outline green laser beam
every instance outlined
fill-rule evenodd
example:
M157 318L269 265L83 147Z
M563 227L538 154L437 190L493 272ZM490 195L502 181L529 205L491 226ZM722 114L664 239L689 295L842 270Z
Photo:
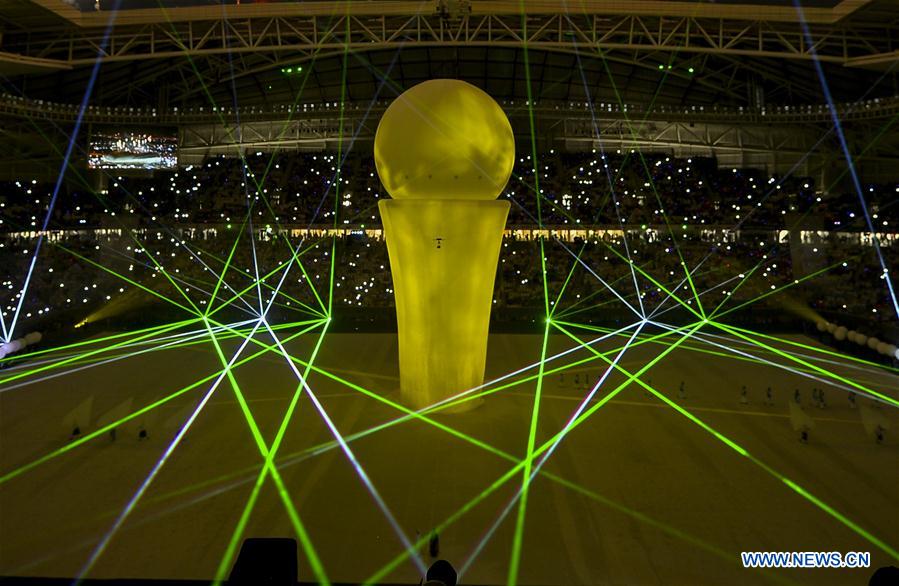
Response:
M637 373L630 376L591 407L583 412L564 433L560 431L535 450L529 459L532 461L556 444L558 439L563 437L589 418L629 385L634 380L661 360L676 348L703 324L701 322L679 328L678 333L688 329L691 330L665 349L654 359L642 367ZM529 458L525 458L500 477L479 495L467 503L434 528L434 531L440 533L485 499L511 478L518 474ZM403 552L396 557L370 577L363 582L366 584L376 584L392 571L408 557L409 552ZM416 547L420 547L419 543L424 543L426 537L416 543Z
M289 423L303 390L303 382L307 379L309 370L317 355L327 330L328 322L324 322L324 328L319 336L303 376L302 381L298 384L290 403L282 418L278 431L263 465L254 484L254 487L241 515L217 570L215 583L220 584L225 578L227 572L230 567L239 542L254 508L265 479L274 468L274 461ZM327 578L320 560L311 541L306 535L307 542L304 546L310 557L310 563L316 566L313 570L320 582L327 583Z
M320 583L329 584L328 579L306 530L278 471L269 461L270 451L261 433L249 407L217 340L215 333L208 326L208 320L203 320L210 332L210 338L224 369L225 373L252 435L260 454L267 464L264 469L268 470L286 510L290 521L293 527L316 576Z
M833 518L837 520L895 559L899 561L899 553L887 544L801 487L784 475L778 472L751 454L744 448L700 419L648 384L637 378L636 382L645 389L733 450L751 461L773 476L786 484L798 494L827 513ZM630 373L618 365L613 365L617 370L626 376ZM589 351L595 352L592 346L584 345ZM564 332L563 328L558 328Z
M764 348L776 354L793 362L800 364L833 380L836 380L870 395L877 397L886 402L894 406L899 407L899 401L887 395L876 391L847 378L843 377L824 368L820 367L800 358L784 352L763 342L756 340L741 332L731 327L716 321L708 322L721 330L744 340L750 343Z
M106 425L45 455L0 476L0 486L5 483L51 460L56 457L66 453L109 431L178 397L221 375L224 370L219 370L152 403L116 421ZM277 346L260 343L263 348L250 356L235 363L232 368L245 364L258 357L269 352L277 352ZM286 341L301 335L320 324L322 320L315 320L307 330L303 330L289 337Z

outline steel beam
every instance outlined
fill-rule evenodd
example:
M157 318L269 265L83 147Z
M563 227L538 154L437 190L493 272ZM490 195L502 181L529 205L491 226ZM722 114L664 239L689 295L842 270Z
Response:
M560 13L516 14L481 14L477 12L451 20L432 13L396 14L388 10L377 15L342 14L245 17L238 10L233 18L223 19L219 10L215 19L165 20L170 11L154 10L156 17L149 22L122 24L131 10L120 13L107 45L103 47L104 26L54 28L43 30L8 30L1 36L0 51L72 67L92 65L99 54L103 62L210 56L223 54L262 53L277 55L299 52L306 56L340 50L363 51L414 47L449 46L527 47L532 49L600 55L608 51L663 52L697 55L705 54L763 57L797 60L817 59L849 66L896 60L896 40L899 36L895 22L808 24L813 43L809 45L801 25L797 22L700 16L663 16L635 13L605 16L585 13Z

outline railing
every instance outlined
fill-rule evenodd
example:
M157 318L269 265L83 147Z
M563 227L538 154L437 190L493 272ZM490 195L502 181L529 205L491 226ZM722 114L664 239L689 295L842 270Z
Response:
M678 231L682 234L691 234L701 242L739 242L744 238L756 240L761 237L772 242L786 244L794 237L798 237L796 244L815 245L834 240L840 243L871 247L874 241L869 231L788 230L781 228L750 227L737 229L727 226L692 225ZM591 227L573 227L569 225L555 225L538 228L532 225L507 225L503 237L527 241L543 238L557 238L568 243L578 239L590 241L613 241L622 237L626 231L619 226L610 224ZM294 238L364 237L379 241L384 237L380 226L346 225L335 228L329 224L315 224L283 223L279 226L257 226L256 239L266 241L279 234ZM0 240L34 240L42 234L50 241L63 241L69 238L92 238L98 241L110 241L126 237L132 233L138 235L157 233L158 229L153 227L117 228L85 226L81 228L58 229L43 231L33 230L0 232ZM204 223L175 224L168 228L189 240L208 240L232 233L239 228L227 223L212 222ZM661 225L626 228L627 237L640 237L649 242L658 241L667 234L668 228ZM881 247L899 246L899 232L877 232L877 238Z
M512 100L499 102L509 116L523 115L532 109L538 118L565 118L578 117L608 119L640 119L674 121L746 123L753 124L773 122L786 123L831 122L834 111L843 120L856 120L890 118L899 115L899 96L850 103L791 106L770 106L759 108L707 105L683 107L679 106L656 105L650 109L638 104L572 101L567 102ZM342 106L339 102L303 103L274 106L244 106L236 108L228 106L157 109L146 107L114 106L89 106L85 109L83 121L98 124L171 126L265 121L293 119L325 119L378 114L386 109L390 101L351 102ZM79 116L79 105L29 99L0 93L0 116L25 117L73 124Z

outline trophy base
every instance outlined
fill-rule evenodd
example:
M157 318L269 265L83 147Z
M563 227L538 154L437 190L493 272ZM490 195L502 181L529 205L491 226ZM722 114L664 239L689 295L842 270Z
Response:
M427 407L481 385L484 378L489 321L498 259L504 228L510 205L508 201L406 199L402 200L381 200L379 204L390 261L397 311L400 377L402 401L416 410ZM458 407L459 411L470 410L463 401Z

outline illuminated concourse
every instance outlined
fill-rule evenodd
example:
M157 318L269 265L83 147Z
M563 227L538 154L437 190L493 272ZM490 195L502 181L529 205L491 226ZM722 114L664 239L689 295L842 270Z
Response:
M899 16L890 2L631 3L584 2L575 7L499 2L244 3L211 8L190 2L50 3L0 0L0 576L10 583L84 583L146 579L162 584L226 583L288 569L284 583L419 584L438 560L449 562L460 584L868 584L877 569L899 565L899 305L893 268L899 260L896 36ZM862 567L746 567L745 552L835 552Z

